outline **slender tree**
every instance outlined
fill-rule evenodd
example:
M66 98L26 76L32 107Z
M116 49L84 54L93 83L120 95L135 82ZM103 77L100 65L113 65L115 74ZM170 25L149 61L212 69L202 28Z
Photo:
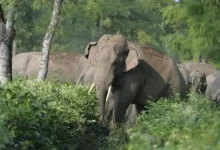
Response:
M8 60L8 53L9 49L8 46L6 42L6 27L5 23L4 16L1 5L0 6L0 81L3 85L5 83L9 80L8 71L9 73Z
M202 55L200 53L198 57L198 62L202 62Z
M9 53L8 51L9 57L9 73L11 78L12 76L12 62L13 48L13 44L15 37L14 21L16 8L17 4L17 0L15 0L14 3L13 2L11 6L8 10L7 18L6 22L7 40L9 48Z
M47 74L48 68L49 56L51 44L53 37L57 24L60 12L61 7L63 0L55 0L52 16L47 32L44 38L43 45L41 61L40 68L37 79L39 81L45 80Z
M16 4L16 0L15 3L12 4L8 11L7 21L6 25L5 23L3 11L1 5L0 6L0 82L3 84L7 83L7 82L12 80L12 40L14 37L14 27L13 29L14 23L15 10Z

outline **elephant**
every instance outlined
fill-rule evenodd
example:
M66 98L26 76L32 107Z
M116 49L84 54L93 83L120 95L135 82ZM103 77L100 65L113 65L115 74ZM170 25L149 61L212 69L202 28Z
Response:
M207 85L206 91L205 92L205 96L209 99L213 101L218 105L220 105L220 72L218 71L214 72L216 73L211 74L206 77Z
M204 93L207 85L205 73L200 71L194 70L196 71L192 71L192 73L190 75L190 82L193 90L196 91L203 93Z
M204 72L206 77L210 74L214 73L215 71L216 73L216 69L210 65L206 63L192 62L186 62L188 63L184 63L180 65L184 66L189 73L190 75L192 72L193 71L198 70L196 71Z
M206 63L190 62L186 62L188 63L178 64L178 66L186 82L188 79L188 83L187 82L188 88L191 86L193 90L197 91L195 92L200 92L204 93L206 88L206 77L210 74L214 73L216 70L215 68L210 65ZM182 72L181 69L184 70L183 68L185 68L186 71ZM188 76L187 78L187 76L186 72L188 73ZM189 77L189 81L188 78L188 77Z
M82 72L81 70L81 73L79 72L77 72L77 78L78 76L76 83L77 85L81 84L92 85L93 81L94 83L94 78L95 72L95 70L96 72L95 67L91 66L88 62L88 60L84 61L86 62L86 66L84 63L83 66L85 66ZM79 67L80 69L82 64L83 63L79 63L78 68L77 66L77 71Z
M37 55L41 55L41 52L28 52L24 53L20 53L18 54L14 57L13 56L12 63L12 71L13 75L17 74L25 77L27 68L27 66L29 62L33 57L33 56Z
M131 125L135 125L137 116L141 113L141 109L138 108L138 105L132 104L130 104L127 109L125 115L125 121L126 123ZM106 126L107 126L107 125L109 121L113 122L114 118L113 120L113 116L112 113L113 115L114 100L113 95L115 95L111 93L109 97L106 100L105 114L104 119L105 120L103 125Z
M67 82L76 83L81 73L84 69L87 66L87 70L85 75L82 79L81 84L85 84L90 85L94 80L94 74L93 69L88 67L89 63L87 59L81 54L70 52L57 52L55 53L51 53L49 58L49 62L48 71L46 79L49 80L57 79L61 82ZM13 74L17 73L30 79L36 78L38 74L40 66L42 52L28 52L26 53L21 53L16 55L13 59Z
M173 59L168 56L164 53L146 45L142 45L128 41L125 37L119 34L112 35L107 34L100 37L98 41L88 43L84 55L89 61L96 69L94 80L96 88L96 95L99 101L99 110L101 118L101 122L105 125L105 108L106 98L108 91L109 87L112 87L113 98L114 102L113 107L113 123L119 123L124 122L125 118L125 114L127 109L130 104L134 104L139 106L142 109L151 102L155 102L160 99L158 98L171 96L179 93L180 97L185 97L187 89L183 78L176 64Z
M181 73L183 77L187 88L189 87L190 79L190 77L186 69L183 65L179 64L176 65L178 66L180 73L181 71Z

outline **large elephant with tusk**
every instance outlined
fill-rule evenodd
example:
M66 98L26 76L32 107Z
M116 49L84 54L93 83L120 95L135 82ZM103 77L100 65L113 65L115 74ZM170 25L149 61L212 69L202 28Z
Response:
M127 109L130 104L135 104L142 108L147 105L150 100L156 102L159 98L174 95L175 93L179 93L181 97L186 96L187 89L183 78L177 66L173 60L167 55L148 46L134 43L127 41L125 37L121 35L111 35L107 34L102 36L98 41L89 43L85 51L85 56L89 61L96 69L94 80L96 88L96 95L100 102L99 112L102 117L102 123L106 124L105 123L105 109L106 97L108 92L109 86L111 86L113 97L114 102L113 111L113 122L123 122L125 119L125 114Z

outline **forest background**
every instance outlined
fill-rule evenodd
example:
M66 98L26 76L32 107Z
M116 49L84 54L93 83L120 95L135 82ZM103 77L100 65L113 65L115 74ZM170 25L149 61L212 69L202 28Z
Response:
M128 40L139 43L152 45L158 49L165 52L170 56L178 63L183 61L194 60L198 61L198 58L206 58L210 63L215 64L218 68L218 62L220 55L218 52L220 41L219 35L220 31L220 1L218 0L162 0L75 0L65 0L63 3L58 25L54 37L51 51L71 51L83 53L88 42L97 40L104 34L112 34L119 33L125 36ZM42 47L42 42L50 20L54 1L52 0L28 0L16 1L0 0L3 6L10 6L13 2L17 3L15 19L15 28L16 34L15 39L16 47L16 53L31 51L41 51ZM8 7L4 8L5 15Z

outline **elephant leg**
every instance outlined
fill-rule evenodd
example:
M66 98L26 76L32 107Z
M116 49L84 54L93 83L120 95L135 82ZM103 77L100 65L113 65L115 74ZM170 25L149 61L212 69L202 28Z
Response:
M120 87L116 87L116 89L114 93L114 98L113 115L113 122L119 123L125 121L125 117L126 111L129 106L131 103L135 104L135 100L134 99L141 85L141 81L139 77L137 76L132 75L128 75L124 77L123 77L122 81L119 86Z
M130 104L126 112L126 122L131 125L135 125L136 123L136 119L139 114L140 114L143 109L144 108L136 104Z
M76 85L83 84L83 82L82 82L87 70L89 69L89 65L87 65L83 70L80 75L76 83Z
M130 104L126 112L126 122L129 124L134 124L136 120L137 114L137 112L135 104Z
M105 115L105 122L110 122L110 121L112 117L113 108L114 104L113 95L112 92L106 102Z

